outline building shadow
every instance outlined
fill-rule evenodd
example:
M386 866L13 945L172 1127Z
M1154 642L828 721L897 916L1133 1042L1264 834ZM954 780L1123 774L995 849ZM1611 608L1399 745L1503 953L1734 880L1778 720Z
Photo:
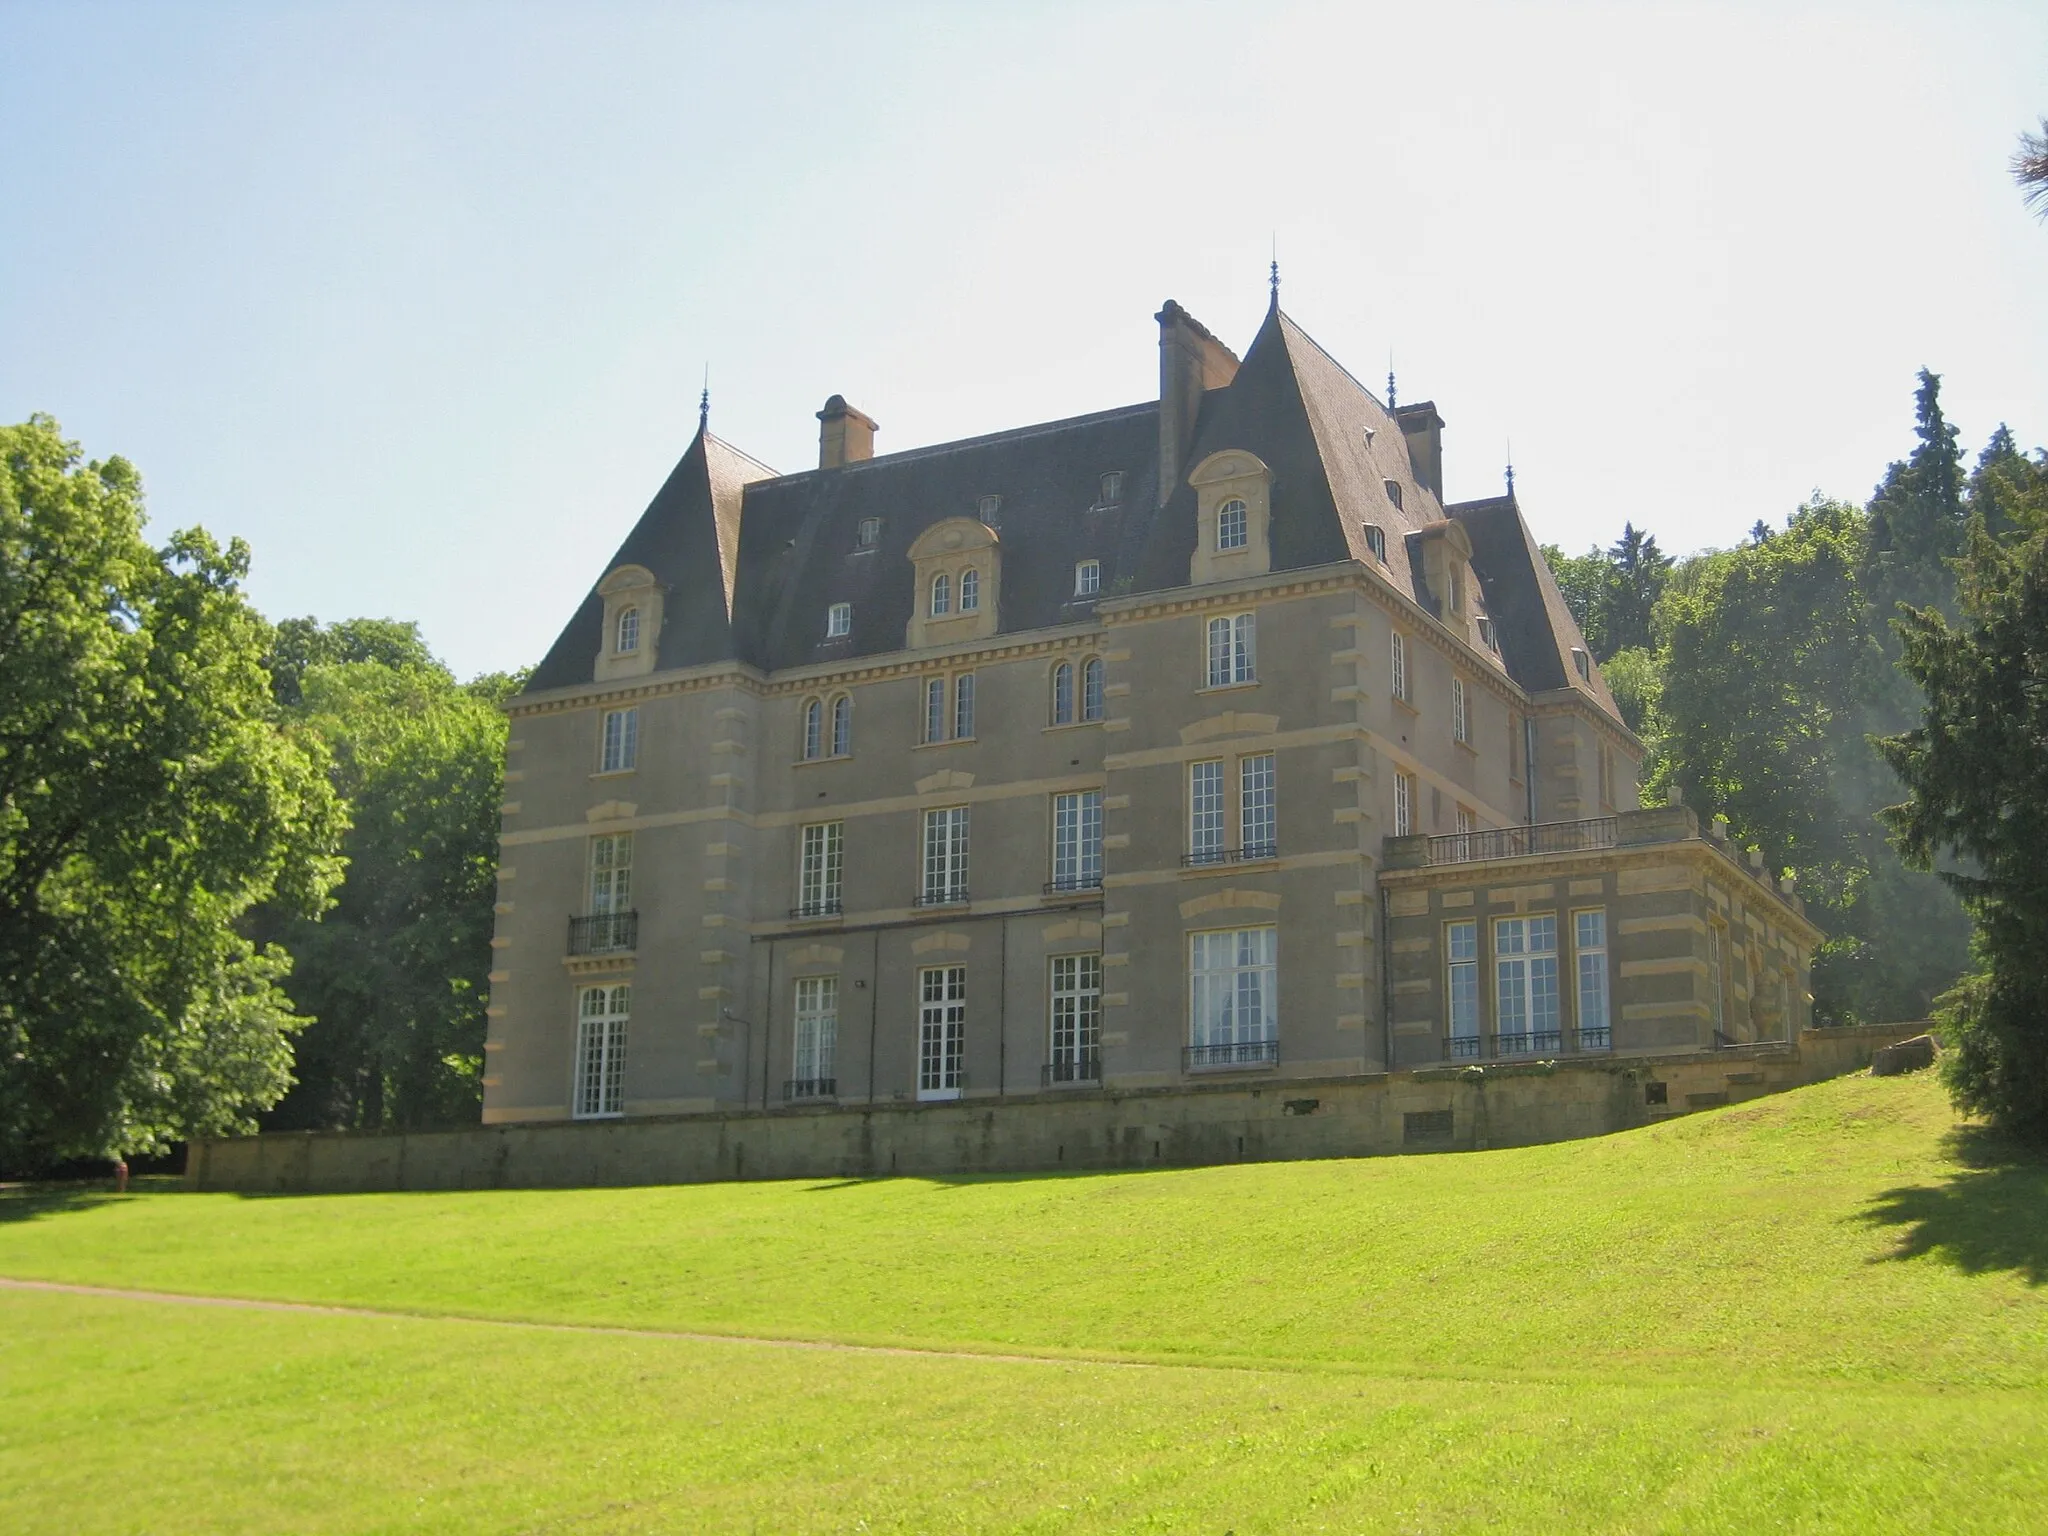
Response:
M112 1198L111 1184L103 1184L98 1188L74 1185L53 1187L31 1185L0 1189L0 1224L29 1221L57 1216L90 1204L100 1203Z
M1876 1263L1931 1256L1971 1274L1999 1271L2016 1273L2032 1286L2048 1285L2048 1159L2008 1142L1981 1127L1966 1127L1950 1134L1946 1151L1964 1167L1941 1184L1894 1188L1881 1193L1860 1216L1867 1225L1900 1229L1896 1246Z

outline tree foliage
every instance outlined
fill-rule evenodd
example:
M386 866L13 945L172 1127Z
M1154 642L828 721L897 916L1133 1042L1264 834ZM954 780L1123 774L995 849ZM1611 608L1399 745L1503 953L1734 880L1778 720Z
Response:
M1558 582L1563 596L1595 659L1603 664L1620 651L1652 647L1652 614L1669 578L1674 561L1658 548L1655 537L1629 523L1614 546L1604 551L1597 547L1580 556L1565 556L1557 546L1545 546L1543 552Z
M318 911L339 869L333 854L346 818L326 778L320 743L281 722L263 663L272 633L241 594L249 553L238 540L224 549L195 528L154 549L144 542L141 480L121 458L87 464L52 420L0 428L0 1162L30 1168L64 1158L161 1148L174 1138L245 1128L287 1085L291 1034L301 1024L281 986L289 957L241 936L236 924L260 901L309 917Z

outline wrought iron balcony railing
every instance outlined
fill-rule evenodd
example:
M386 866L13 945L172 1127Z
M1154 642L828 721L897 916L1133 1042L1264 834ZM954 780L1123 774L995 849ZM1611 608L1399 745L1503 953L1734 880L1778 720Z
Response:
M1618 825L1616 816L1498 828L1434 836L1427 839L1426 863L1431 866L1503 859L1542 854L1611 848L1617 845Z
M1102 888L1102 878L1099 870L1091 873L1060 875L1045 884L1042 892L1047 896L1082 893L1087 894L1099 893Z
M1100 1053L1092 1049L1063 1055L1042 1067L1041 1086L1079 1084L1093 1085L1100 1082Z
M794 921L818 919L841 916L843 911L841 899L836 897L801 903L789 911L789 918Z
M1181 859L1182 868L1257 861L1278 857L1277 842L1267 841L1249 844L1239 848L1218 848L1198 850L1183 855Z
M914 906L919 908L968 904L969 898L968 889L965 884L950 886L925 888L914 900Z
M1584 1055L1612 1050L1611 1026L1600 1026L1575 1031L1553 1030L1533 1030L1492 1034L1451 1035L1444 1040L1444 1058L1453 1061L1498 1060L1569 1053Z
M637 910L573 917L569 919L568 953L572 956L605 954L633 951L637 944Z
M1278 1065L1278 1040L1274 1039L1190 1046L1183 1048L1183 1068L1190 1071L1229 1068L1262 1067Z
M783 1098L786 1103L833 1099L836 1095L836 1077L813 1078L785 1080L783 1087Z

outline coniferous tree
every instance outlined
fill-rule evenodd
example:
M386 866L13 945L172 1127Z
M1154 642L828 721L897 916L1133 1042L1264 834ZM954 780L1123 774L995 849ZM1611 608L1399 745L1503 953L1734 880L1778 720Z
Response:
M1631 648L1647 648L1652 642L1651 621L1655 603L1668 581L1673 561L1659 550L1655 537L1637 529L1628 521L1619 540L1609 551L1610 574L1603 593L1602 638L1607 655Z
M1923 367L1916 396L1916 446L1906 460L1892 464L1870 500L1865 585L1883 620L1891 619L1898 603L1948 608L1953 601L1954 581L1951 565L1965 548L1968 520L1961 449L1957 446L1958 428L1946 420L1939 401L1940 377Z

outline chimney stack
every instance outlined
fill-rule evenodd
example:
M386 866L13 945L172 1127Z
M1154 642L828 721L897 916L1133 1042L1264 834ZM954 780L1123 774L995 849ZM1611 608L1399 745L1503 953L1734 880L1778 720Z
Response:
M1431 400L1396 408L1393 414L1404 435L1415 479L1442 502L1443 492L1441 434L1444 425Z
M1160 327L1160 464L1158 500L1162 507L1176 489L1191 446L1203 393L1230 384L1240 363L1235 355L1171 298L1155 317Z
M841 394L832 395L817 416L821 423L819 468L831 468L872 458L874 433L878 430L877 423L856 408L850 406Z

